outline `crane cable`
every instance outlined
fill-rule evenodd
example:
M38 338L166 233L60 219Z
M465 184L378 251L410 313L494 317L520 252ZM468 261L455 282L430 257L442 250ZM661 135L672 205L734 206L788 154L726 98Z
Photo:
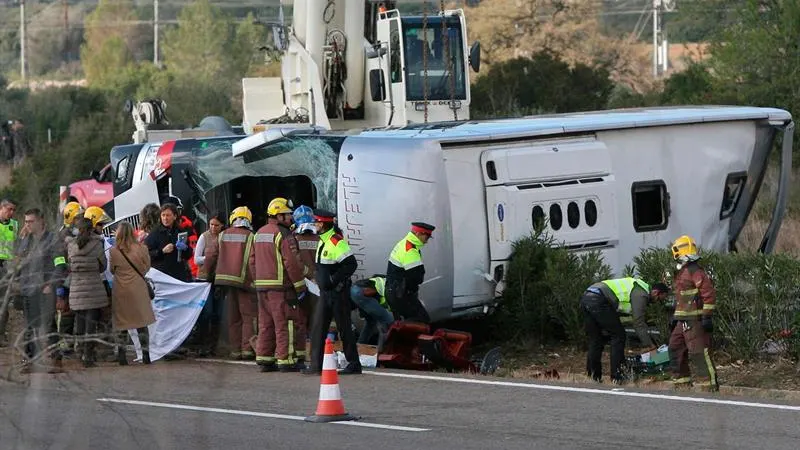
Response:
M445 55L447 62L447 72L449 80L449 85L450 107L452 109L455 121L458 120L457 108L455 106L455 80L453 72L454 66L451 55L451 51L449 43L449 31L446 24L447 18L445 15L445 4L444 0L440 0L440 5L442 24L442 44L445 48Z

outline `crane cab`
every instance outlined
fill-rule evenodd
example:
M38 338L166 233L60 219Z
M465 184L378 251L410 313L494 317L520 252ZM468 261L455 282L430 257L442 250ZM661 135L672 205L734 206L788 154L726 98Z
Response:
M470 66L477 72L479 68L479 44L475 43L471 50L466 47L466 23L462 9L444 11L434 15L401 17L396 9L378 13L374 51L367 54L368 88L366 106L375 114L380 114L388 109L387 126L401 126L411 123L433 122L469 119L470 92L468 71Z

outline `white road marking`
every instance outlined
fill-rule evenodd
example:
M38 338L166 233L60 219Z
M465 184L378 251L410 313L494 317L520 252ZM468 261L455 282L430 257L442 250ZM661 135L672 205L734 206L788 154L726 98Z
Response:
M219 413L277 419L300 421L304 421L306 417L289 415L229 409L165 403L109 398L100 398L96 401L107 403L113 403L155 407L184 410ZM341 422L329 422L332 424L399 431L418 432L429 431L431 429L381 424L353 421L343 421Z
M364 370L363 374L392 377L425 380L455 382L473 384L511 387L583 393L612 395L656 399L700 403L725 405L800 412L800 406L773 404L708 398L634 392L627 392L621 389L610 390L554 385L486 380L452 377L447 377L389 372L370 370ZM237 364L256 365L250 361L236 361L213 359L204 359L201 361Z
M773 404L695 397L688 397L672 395L632 392L564 386L527 383L509 382L451 377L372 371L364 371L363 374L391 377L474 384L536 389L558 391L597 394L667 400L699 403L716 404L779 410L800 412L800 406Z

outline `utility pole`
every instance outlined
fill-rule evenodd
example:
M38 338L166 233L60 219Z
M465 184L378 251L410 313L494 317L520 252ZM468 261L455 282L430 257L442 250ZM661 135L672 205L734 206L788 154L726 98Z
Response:
M65 58L65 62L69 63L71 56L69 53L69 22L68 15L69 7L68 0L63 0L64 18L64 44L63 53Z
M154 19L153 23L154 43L154 57L153 61L155 66L159 68L159 32L158 28L159 16L159 7L158 0L154 0Z
M659 63L661 52L660 44L661 42L661 0L653 0L653 75L656 79L660 73L660 67Z
M25 0L20 0L20 42L21 78L24 82L26 79L26 37L25 33L26 29L25 18Z

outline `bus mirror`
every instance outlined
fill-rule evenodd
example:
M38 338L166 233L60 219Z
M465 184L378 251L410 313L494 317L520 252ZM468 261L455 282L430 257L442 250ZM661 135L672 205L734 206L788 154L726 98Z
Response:
M386 95L384 87L383 76L383 70L379 69L374 69L369 71L369 81L371 97L372 101L381 101L385 100Z
M480 64L480 42L476 40L470 48L469 57L469 65L476 73L479 72Z

